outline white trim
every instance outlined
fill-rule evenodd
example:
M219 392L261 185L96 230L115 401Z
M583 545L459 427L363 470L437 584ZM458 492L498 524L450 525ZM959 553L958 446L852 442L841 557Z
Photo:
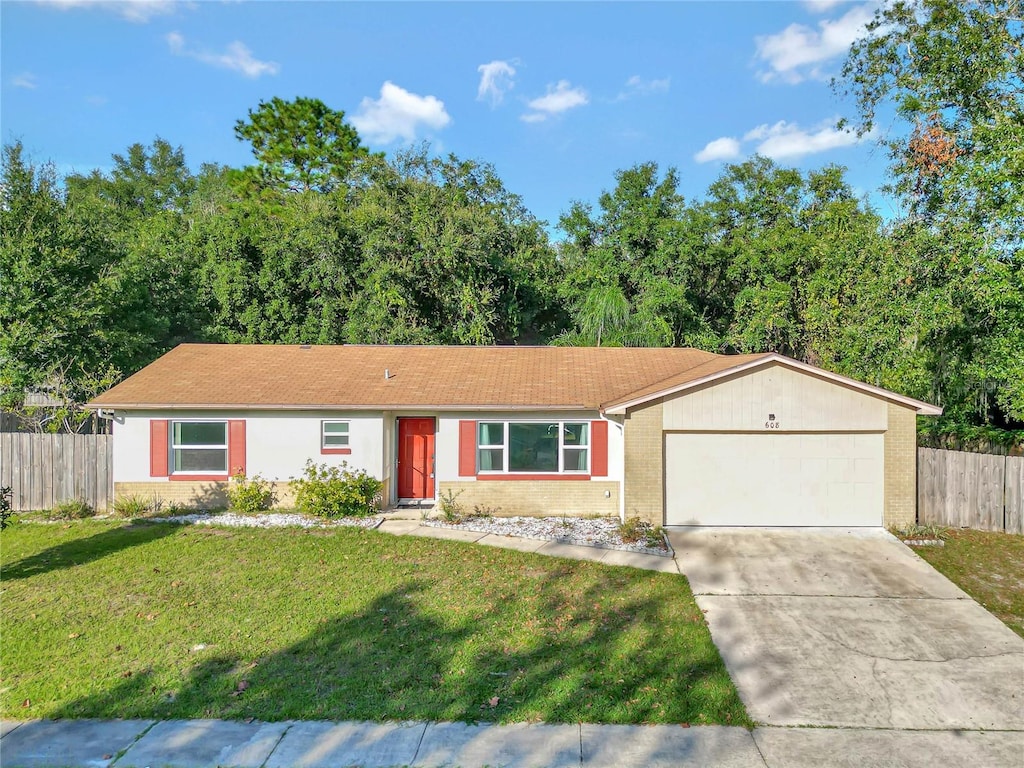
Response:
M477 475L499 476L536 475L550 475L554 477L568 475L590 475L592 467L592 420L583 420L561 419L557 420L529 419L519 420L509 419L488 421L481 419L476 422L475 441ZM558 469L553 470L510 469L511 455L511 427L520 424L557 425L557 457ZM480 439L480 427L484 424L502 424L502 441L500 445L493 443L481 446ZM486 470L480 468L480 450L502 450L502 468ZM568 424L585 426L587 441L585 445L565 445L565 428ZM565 450L572 450L586 455L586 469L565 469Z
M321 419L320 424L320 432L321 450L344 449L350 449L350 437L351 425L349 419ZM345 444L329 445L326 444L326 438L329 434L336 437L343 434L345 438ZM341 432L328 433L325 426L329 424L344 424L346 428L343 433Z
M168 437L169 441L169 459L168 476L183 476L221 474L231 474L229 465L230 459L230 441L229 424L227 419L175 419L169 421ZM175 427L181 424L221 424L224 428L224 444L215 444L175 443ZM205 469L179 470L175 469L176 462L176 451L195 450L222 451L224 458L224 469Z
M628 409L655 399L675 394L704 385L725 377L753 370L775 363L815 376L862 391L868 394L914 408L919 415L937 416L942 414L942 408L862 382L775 353L771 353L764 357L710 374L691 381L651 393L601 409L603 413L624 414Z

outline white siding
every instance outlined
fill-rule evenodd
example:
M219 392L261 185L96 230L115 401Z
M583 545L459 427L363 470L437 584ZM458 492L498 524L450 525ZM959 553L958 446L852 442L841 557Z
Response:
M664 429L692 431L766 431L766 423L778 424L771 432L810 431L884 431L887 426L887 405L885 401L839 384L779 365L769 367L718 382L665 399L663 410ZM768 422L773 413L775 422Z
M382 477L384 457L384 431L382 414L376 413L333 411L270 411L266 412L204 411L162 412L142 411L118 412L114 431L114 482L154 482L161 478L150 478L150 419L179 420L244 419L246 423L246 455L247 475L259 474L270 480L284 480L301 476L307 460L339 466L343 460L352 468L364 470L376 477ZM350 421L350 455L320 455L320 427L322 419L344 419Z

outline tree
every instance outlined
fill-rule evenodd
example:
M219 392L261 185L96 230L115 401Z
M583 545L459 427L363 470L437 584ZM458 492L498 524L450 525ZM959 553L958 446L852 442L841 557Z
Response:
M559 291L575 326L560 337L559 343L581 345L668 346L693 337L701 327L695 311L690 254L681 221L686 202L678 192L678 176L673 168L661 176L655 163L644 163L616 173L616 186L599 197L597 215L590 206L577 202L561 217L560 228L568 235L558 254L565 273Z
M250 142L258 165L246 169L245 177L262 187L292 192L303 191L329 192L344 182L354 162L368 154L356 130L343 120L346 113L329 109L321 100L301 97L289 102L275 96L268 102L261 101L257 109L248 111L248 120L238 120L235 126L235 135L239 140Z
M27 390L53 388L59 380L61 398L80 405L92 392L91 381L116 378L115 366L131 356L132 342L123 331L118 278L106 265L117 259L116 247L103 238L101 229L88 216L80 217L64 204L52 166L36 167L24 158L21 143L4 146L0 205L0 397L5 407L19 407Z
M353 189L350 213L362 261L346 327L347 340L362 343L414 343L487 344L546 340L561 328L553 294L557 265L541 224L524 208L520 199L506 189L491 166L453 157L431 157L426 146L400 153L392 163L373 157L360 165L360 183Z
M984 229L990 242L1019 250L1024 231L1024 188L1018 181L1024 177L1024 11L1019 0L901 0L881 5L863 38L855 42L834 88L854 97L858 113L850 121L861 135L875 129L881 110L891 105L909 129L882 138L892 152L897 189L906 195L914 213L927 220L972 225Z
M902 0L882 5L863 38L855 43L835 87L855 97L857 115L850 121L861 134L873 130L883 109L892 106L907 128L883 139L892 153L895 187L906 199L912 218L895 226L896 236L910 244L919 263L910 271L928 276L925 283L947 308L922 341L928 350L933 392L955 418L1000 424L1024 420L1024 341L1021 330L1024 305L1024 175L1024 25L1020 0Z

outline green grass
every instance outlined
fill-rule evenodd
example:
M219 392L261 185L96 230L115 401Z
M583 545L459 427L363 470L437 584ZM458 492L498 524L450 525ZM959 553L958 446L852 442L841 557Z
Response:
M88 521L63 524L15 524L0 535L2 594L0 713L5 718L61 717L323 719L413 719L510 722L713 723L751 726L684 577L443 541L393 536L364 530L243 530L145 523Z
M951 530L943 547L922 547L914 549L918 554L976 600L1018 634L1024 637L1024 536L1012 534L966 530Z

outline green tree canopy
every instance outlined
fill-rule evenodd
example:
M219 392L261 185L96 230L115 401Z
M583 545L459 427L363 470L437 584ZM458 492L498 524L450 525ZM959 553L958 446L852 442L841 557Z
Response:
M344 120L345 112L330 109L318 99L300 97L290 101L275 97L248 111L248 120L238 120L235 126L236 137L251 144L257 164L247 169L246 177L262 186L277 190L330 192L344 182L355 160L368 154L355 129Z

